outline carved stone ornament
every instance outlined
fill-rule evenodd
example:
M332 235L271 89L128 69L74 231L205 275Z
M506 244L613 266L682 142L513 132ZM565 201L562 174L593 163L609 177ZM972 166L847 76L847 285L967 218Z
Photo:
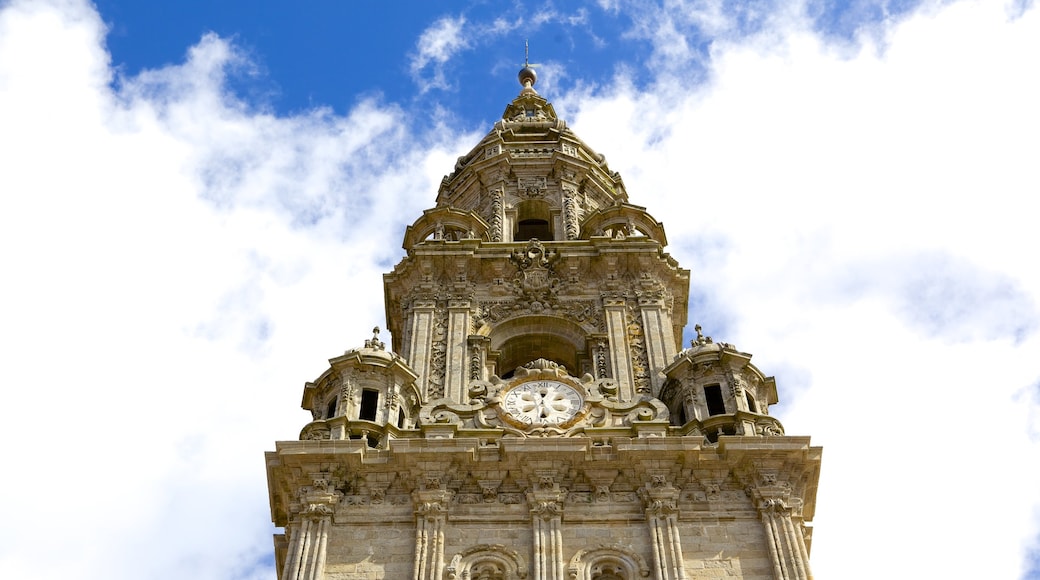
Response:
M539 240L531 240L527 247L523 250L514 251L511 256L512 261L516 264L519 270L518 280L521 290L526 294L539 294L548 290L555 280L551 280L552 268L559 256L555 250L547 249Z
M436 399L444 396L444 384L446 368L447 338L447 321L448 315L447 311L442 309L436 313L431 351L431 372L428 378L427 395L430 399Z
M503 226L504 219L503 214L504 209L503 200L504 193L501 188L497 188L491 191L491 213L490 236L492 242L502 242Z
M301 440L314 440L331 439L331 430L322 422L320 423L312 423L305 427L300 437Z
M316 503L309 505L306 511L308 515L321 516L328 516L333 514L333 509L329 505L321 503Z
M561 516L563 511L562 505L559 501L551 500L541 500L532 503L531 514L542 519L550 519Z
M627 323L626 328L632 357L631 361L634 381L637 393L646 394L650 393L650 376L649 371L650 365L646 351L645 338L641 317L631 309L627 313Z
M541 197L546 194L547 185L547 181L545 177L529 177L518 179L518 191L522 194L528 197L537 198ZM539 156L537 155L527 155L530 156ZM518 150L516 153L520 153Z
M643 398L621 402L617 400L617 383L612 379L595 379L589 374L578 380L569 376L565 368L538 361L534 368L517 367L515 376L506 383L494 377L492 381L474 381L469 388L472 397L467 403L456 403L442 399L429 402L420 409L418 427L426 431L427 438L439 438L444 426L453 425L455 429L493 429L505 436L532 437L557 436L583 436L586 428L605 427L633 428L640 423L667 420L668 409L659 399Z
M532 314L551 314L564 317L577 323L590 332L604 332L605 322L597 301L591 300L559 300L557 294L559 282L550 276L547 292L524 291L522 274L518 274L514 284L514 291L518 299L512 299L488 301L481 301L475 310L473 315L475 324L492 324L515 317Z

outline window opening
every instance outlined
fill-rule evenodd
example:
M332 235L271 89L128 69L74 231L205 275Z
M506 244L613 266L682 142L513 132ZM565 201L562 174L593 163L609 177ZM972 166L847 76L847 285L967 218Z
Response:
M397 425L398 428L404 428L405 416L404 412L402 408L398 408L398 412Z
M745 396L747 403L749 411L754 413L758 412L755 400L751 395L751 394L745 391Z
M473 580L505 580L505 572L499 565L489 562L480 562L471 567L470 576Z
M593 567L591 576L591 580L625 580L624 570L617 566L609 564L605 565L598 565Z
M680 403L678 411L678 415L679 425L685 425L688 421L686 410L684 404Z
M705 396L709 415L716 415L725 414L726 412L725 404L723 399L720 385L705 385L704 390Z
M546 240L550 241L553 239L548 220L538 219L526 219L519 221L516 241L526 241L532 239Z
M359 419L363 420L374 421L376 420L376 415L379 392L371 389L364 389L362 392L361 405Z
M334 417L336 412L337 402L337 398L333 398L328 404L326 411L326 420Z

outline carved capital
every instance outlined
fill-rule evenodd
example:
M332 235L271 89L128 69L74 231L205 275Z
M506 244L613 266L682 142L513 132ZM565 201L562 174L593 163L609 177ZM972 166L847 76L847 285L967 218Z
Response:
M435 490L431 491L417 491L413 493L414 513L419 517L433 518L446 516L454 495L453 491L447 490Z
M531 514L544 520L547 520L562 516L563 506L561 501L555 500L538 500L532 503Z
M658 518L670 516L679 513L675 501L670 499L654 499L647 503L645 507L646 513L649 517L658 517Z
M318 520L332 516L334 512L333 508L329 504L323 503L312 503L307 506L304 512L305 517L312 520Z
M671 485L666 476L662 474L652 474L649 482L638 492L643 502L648 517L663 517L677 513L677 506L680 490Z
M768 498L760 501L757 506L760 512L776 515L790 515L791 512L791 508L783 498Z

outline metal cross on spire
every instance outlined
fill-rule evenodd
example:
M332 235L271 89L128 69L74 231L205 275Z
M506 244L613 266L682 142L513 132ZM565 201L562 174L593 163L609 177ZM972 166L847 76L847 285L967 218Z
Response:
M525 57L524 68L533 68L542 65L538 64L534 64L529 62L529 41L525 38Z

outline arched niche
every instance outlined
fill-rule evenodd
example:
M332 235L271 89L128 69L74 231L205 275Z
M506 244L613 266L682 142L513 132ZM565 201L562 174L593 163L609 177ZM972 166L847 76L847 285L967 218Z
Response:
M407 250L427 240L459 241L465 239L478 239L484 241L489 241L489 225L479 216L471 211L463 211L449 207L442 207L424 211L423 216L406 228L403 244L403 248Z
M504 377L523 364L542 358L555 362L565 367L571 376L579 376L588 332L574 322L565 318L553 316L530 315L510 319L498 324L487 334L490 340L490 348L499 353L495 373Z
M663 246L667 246L667 240L664 230L663 225L652 218L643 207L630 204L617 204L595 212L586 217L581 226L580 239L586 239L594 235L607 235L616 238L619 231L626 237L640 235L653 239Z
M445 570L445 577L450 580L522 580L528 578L527 565L524 559L517 551L500 544L482 544L470 547L453 556Z
M513 241L527 241L531 239L538 239L544 241L551 241L555 239L553 229L553 218L550 206L545 200L530 199L520 202L515 206L516 216Z
M572 558L568 567L569 578L580 580L635 580L639 578L648 578L650 574L650 569L645 560L638 554L619 544L577 551Z

